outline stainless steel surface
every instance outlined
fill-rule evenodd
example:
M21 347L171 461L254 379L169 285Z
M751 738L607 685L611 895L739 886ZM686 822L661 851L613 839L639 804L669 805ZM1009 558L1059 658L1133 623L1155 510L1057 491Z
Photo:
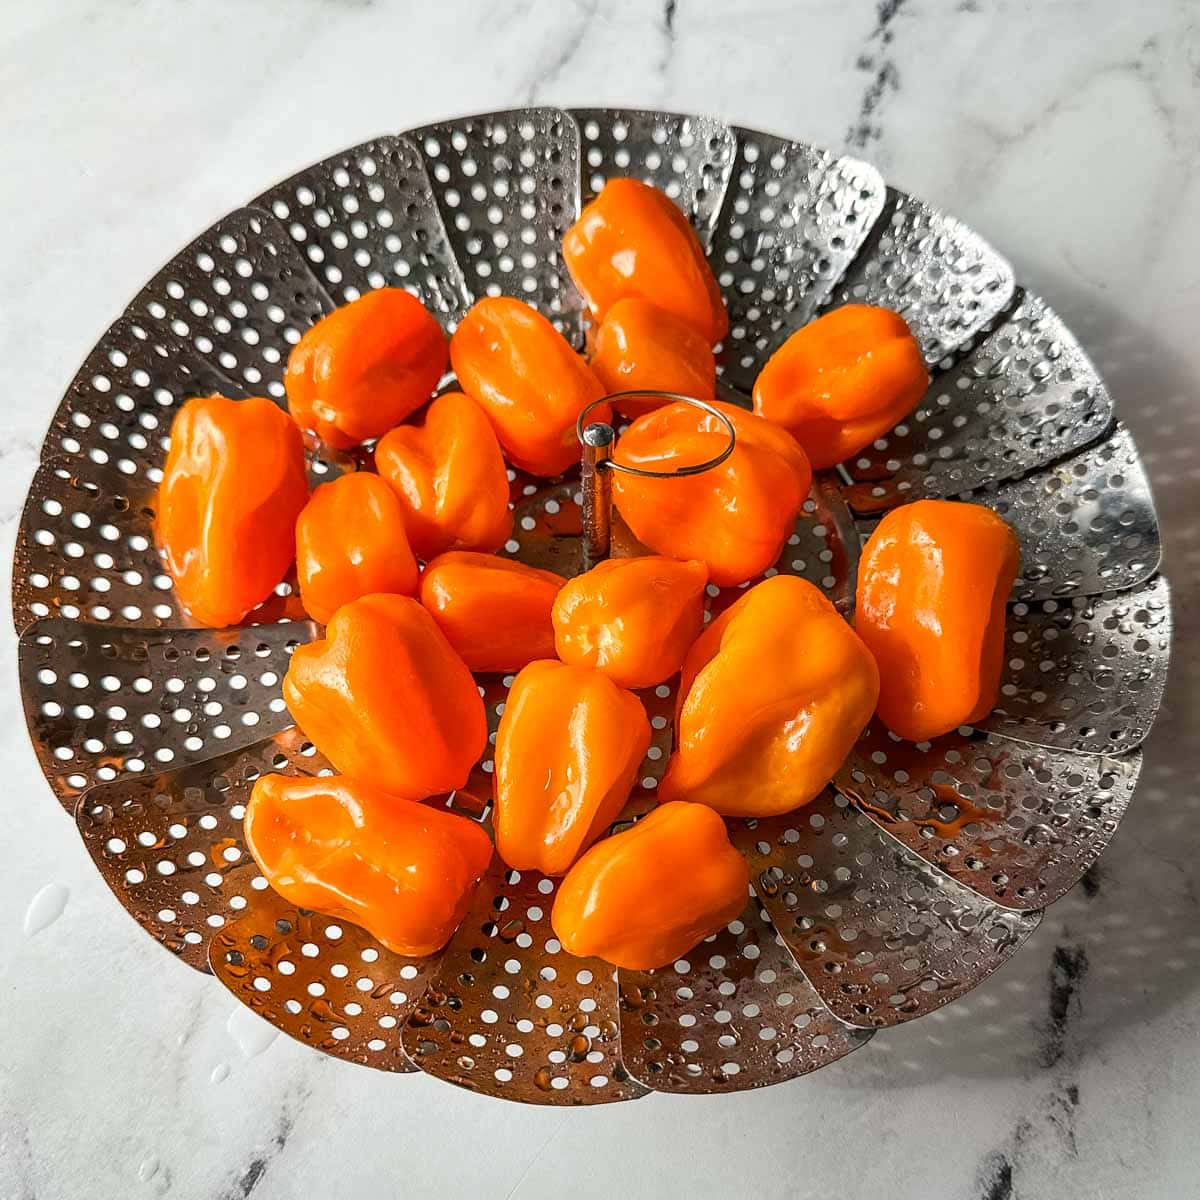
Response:
M914 413L844 466L856 484L846 492L853 508L864 513L917 499L953 496L981 486L991 487L1064 457L1104 436L1112 423L1112 401L1098 373L1063 322L1041 298L1021 290L1012 311L991 325L951 369L938 375Z
M755 890L800 967L832 1014L849 1024L865 1027L894 1025L941 1007L994 972L1020 945L1041 920L1041 913L1023 914L1002 909L923 862L899 844L844 797L828 789L810 805L783 816L743 823L733 831L735 843L749 858Z
M54 416L17 533L13 596L25 712L42 767L113 893L143 927L191 966L207 969L283 1031L329 1054L399 1072L417 1067L483 1092L543 1103L594 1103L661 1091L731 1091L802 1075L847 1052L873 1027L911 1019L953 1000L998 968L1103 849L1128 805L1165 676L1171 615L1153 506L1131 438L1112 422L1104 385L1059 319L1038 298L1016 291L1005 260L955 220L884 186L872 167L793 142L699 117L599 109L540 109L464 118L364 144L308 168L217 223L158 272L88 356ZM757 904L678 967L621 975L564 956L547 927L552 881L495 874L439 962L399 961L362 933L289 908L269 892L241 843L241 805L259 772L326 769L283 710L278 688L291 645L314 635L285 586L238 631L198 630L179 606L153 547L154 497L174 408L193 393L281 395L289 348L333 304L384 282L410 287L451 327L474 297L501 291L530 299L582 344L582 307L559 258L559 238L596 185L613 173L634 173L672 191L709 247L733 326L719 359L722 387L745 396L770 351L825 306L863 299L901 309L919 334L935 379L918 413L848 466L849 485L823 472L776 567L813 580L849 616L861 533L843 497L866 516L916 495L966 495L999 509L1021 529L1025 558L1009 625L1005 695L982 727L914 748L870 730L830 791L793 815L731 828L753 865ZM570 575L580 568L581 527L579 478L545 481L511 473L514 535L502 552ZM671 746L672 687L645 693L655 737L623 822L648 809ZM463 790L439 801L486 821L490 794L490 749ZM482 680L493 729L510 679ZM314 476L356 465L310 446ZM709 589L709 611L721 611L740 591Z

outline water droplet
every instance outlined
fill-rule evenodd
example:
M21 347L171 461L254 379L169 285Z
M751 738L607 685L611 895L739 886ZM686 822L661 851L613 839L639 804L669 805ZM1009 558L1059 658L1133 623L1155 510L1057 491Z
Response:
M245 1057L252 1058L264 1052L278 1036L278 1030L244 1006L240 1005L231 1013L227 1023L227 1031L237 1044Z
M51 883L40 889L30 902L24 918L23 930L27 937L32 937L54 923L62 915L69 898L69 891L63 884Z
M138 1169L138 1180L144 1183L152 1179L157 1173L160 1166L159 1160L155 1155L150 1155L142 1161Z
M210 1077L210 1082L214 1084L218 1084L224 1081L230 1075L230 1065L226 1062L222 1062L212 1069Z

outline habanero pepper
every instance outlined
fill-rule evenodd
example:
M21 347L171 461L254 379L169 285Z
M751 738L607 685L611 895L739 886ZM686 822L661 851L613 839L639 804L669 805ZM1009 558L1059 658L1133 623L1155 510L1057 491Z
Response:
M826 469L853 456L905 418L923 398L930 379L921 350L902 316L887 309L864 305L849 305L833 310L797 331L772 355L754 383L754 412L787 428L804 449L815 469Z
M1002 518L984 505L928 499L898 507L885 515L864 546L858 576L855 629L878 661L882 682L877 713L895 735L922 742L984 718L997 703L1004 655L1006 604L1019 567L1020 549L1016 534Z
M270 773L256 780L247 804L244 822L246 845L271 887L290 903L359 925L396 954L413 957L429 956L444 947L463 918L476 886L491 860L492 847L485 830L467 818L389 795L363 782L340 777L288 777Z
M558 594L553 609L556 651L563 662L599 669L624 688L639 688L657 685L677 672L703 627L703 608L708 572L702 561L683 562L659 556L608 559L568 581Z
M429 400L447 366L447 338L440 325L415 297L399 288L383 288L370 292L324 317L305 333L290 353L285 379L288 406L294 420L302 428L314 431L330 446L343 451L385 433Z
M423 426L399 425L386 434L375 448L375 466L401 502L409 543L420 558L427 561L449 550L495 551L506 542L512 527L507 470L496 435L484 411L472 398L460 392L447 392L428 406Z
M488 741L484 704L470 672L430 616L417 601L404 596L372 594L338 608L327 626L326 638L296 648L282 686L283 698L301 730L339 771L395 796L416 800L462 787Z
M181 406L172 423L170 445L157 495L155 534L179 599L197 621L216 628L232 626L273 593L295 558L295 523L309 496L302 437L285 413L269 399L259 397L237 400L212 396L190 399Z
M565 582L561 576L511 559L465 551L447 552L427 564L421 578L420 600L449 642L473 672L514 672L532 661L554 656L554 632L551 615L555 598Z
M652 737L649 721L639 699L596 670L554 661L536 661L523 668L510 688L496 738L494 823L497 851L506 864L518 870L535 869L549 875L563 874L586 847L603 834L622 811Z
M560 474L580 458L575 424L584 407L604 396L603 386L580 356L545 317L519 299L497 297L480 300L466 314L452 336L450 354L460 386L484 408L511 463L531 474L545 477ZM607 421L609 413L606 405L596 409L594 420Z
M313 619L325 625L343 604L372 593L416 594L418 586L418 568L406 538L404 514L400 502L382 479L365 471L346 474L317 488L296 522L296 551L299 588L304 608Z
M680 682L676 748L658 793L663 800L686 800L708 805L724 816L763 817L784 813L810 802L834 776L873 713L879 693L879 672L871 653L819 589L798 577L780 574L757 584L707 627L686 658Z
M739 585L774 564L808 495L812 474L803 450L784 429L719 400L712 405L734 426L737 444L723 463L702 474L665 479L640 477L614 471L613 494L616 507L634 535L653 551L680 560L697 559L707 564L710 580L719 586ZM717 417L682 402L663 406L635 420L618 441L613 458L620 464L662 472L702 462L719 455L728 446L729 432Z
M575 864L560 884L551 913L551 924L564 950L576 956L596 956L618 967L633 970L650 970L677 961L698 943L739 917L748 900L749 871L744 857L730 844L723 820L704 804L664 803L628 829L596 844Z
M683 212L663 192L632 178L619 178L608 181L596 198L584 207L577 222L564 234L562 250L567 269L596 320L602 321L615 302L630 297L642 297L678 315L713 345L728 333L728 320L721 292L696 234Z
M608 393L639 390L670 391L711 402L715 393L715 359L707 338L681 317L639 296L616 301L608 310L596 333L590 365ZM649 397L624 397L613 404L623 416L632 419L663 405L666 401Z

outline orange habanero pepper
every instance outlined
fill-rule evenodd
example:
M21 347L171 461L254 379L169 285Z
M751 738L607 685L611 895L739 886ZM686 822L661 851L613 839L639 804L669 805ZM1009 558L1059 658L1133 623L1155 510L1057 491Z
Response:
M515 672L533 660L554 656L554 632L551 615L555 598L565 582L562 576L509 559L486 554L454 551L440 556L428 564L421 578L420 599L449 642L473 672Z
M596 670L552 661L537 661L520 671L509 692L496 738L494 827L498 854L510 866L518 870L535 869L549 875L562 874L586 847L605 832L623 809L651 739L650 723L639 699Z
M338 608L327 627L326 638L296 648L282 686L284 700L302 731L338 770L395 796L415 800L453 790L464 783L488 741L484 706L471 674L427 612L413 598L374 593Z
M998 698L1004 651L1006 603L1019 567L1020 551L1017 536L1009 525L989 508L969 503L929 500L903 505L886 514L865 544L858 573L856 629L879 663L882 682L877 714L892 733L914 741L925 741L981 719L992 710Z
M613 487L615 505L634 535L652 550L677 559L705 561L711 581L721 587L742 583L774 564L811 488L811 471L803 450L784 429L731 405L716 401L713 406L728 417L736 432L736 445L731 455L719 466L700 475L655 480L614 472ZM684 403L673 403L638 418L619 439L614 456L616 462L664 472L717 457L728 445L728 432L717 418Z
M368 293L323 318L303 335L289 356L285 380L289 409L298 426L315 431L333 449L346 449L379 436L400 422L427 401L447 368L447 338L440 325L415 297L399 288L383 288Z
M496 435L484 411L473 399L457 391L440 396L428 408L423 426L399 425L382 438L375 450L375 466L400 499L409 542L417 554L427 561L448 550L494 551L504 544L512 529L507 470Z
M797 577L779 574L754 586L705 630L685 661L679 691L682 700L677 715L677 747L658 793L663 800L682 799L708 805L725 816L762 817L788 812L811 801L834 776L873 713L879 691L879 673L870 652L819 589Z
M574 281L597 320L602 320L617 301L632 296L645 298L681 317L712 344L728 333L728 320L721 292L698 239L686 216L663 192L632 178L611 179L563 237L563 258Z
M363 782L340 777L288 777L269 773L255 782L244 816L246 844L270 886L290 903L359 925L398 955L421 957L442 949L461 921L479 880L490 862L493 847L483 829L465 817L388 795Z
M366 594L377 593L415 594L418 587L418 568L406 538L403 508L387 484L376 475L356 471L317 487L295 524L298 581L304 608L314 620L326 624L339 607Z
M902 316L886 309L864 305L847 305L823 316L798 330L773 354L757 378L753 393L755 413L788 428L805 450L814 468L825 469L846 460L892 428L914 409L925 393L930 379L920 347Z
M451 360L461 387L483 406L510 461L530 474L553 477L578 461L580 452L574 426L584 406L603 397L604 388L586 363L545 317L522 301L505 297L481 299L468 311L451 339ZM608 420L607 406L598 407L594 420Z
M592 369L609 394L642 389L669 391L712 402L715 392L715 361L708 339L682 318L652 302L637 296L617 301L608 311L597 331L590 361ZM615 407L630 420L663 405L663 400L629 397L616 402Z
M628 829L597 844L578 861L561 883L551 913L551 924L563 948L576 956L594 956L628 970L650 970L677 961L703 939L719 931L742 913L748 900L749 872L745 859L729 842L723 819L704 805L666 802Z
M188 400L177 412L171 428L170 446L158 492L155 533L180 600L197 621L216 628L233 625L274 592L295 557L295 520L309 499L302 436L283 411L268 399L257 397L239 401L213 396Z
M623 687L638 688L659 684L678 671L703 626L703 604L708 575L704 562L683 562L659 556L640 557L608 559L566 583L557 596L553 611L556 650L563 662L598 668Z

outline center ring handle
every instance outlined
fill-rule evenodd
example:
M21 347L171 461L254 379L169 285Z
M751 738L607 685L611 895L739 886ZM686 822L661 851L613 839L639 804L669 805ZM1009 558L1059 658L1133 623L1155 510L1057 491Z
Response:
M626 398L657 398L687 404L717 418L724 426L729 436L729 441L719 454L701 463L682 466L670 471L649 470L622 464L610 458L596 464L598 469L609 469L631 475L649 478L676 478L696 475L720 466L732 453L736 444L736 433L734 425L727 415L708 402L677 392L648 389L636 389L614 393L588 404L580 413L576 423L576 435L581 444L585 444L584 431L588 414L599 405Z

